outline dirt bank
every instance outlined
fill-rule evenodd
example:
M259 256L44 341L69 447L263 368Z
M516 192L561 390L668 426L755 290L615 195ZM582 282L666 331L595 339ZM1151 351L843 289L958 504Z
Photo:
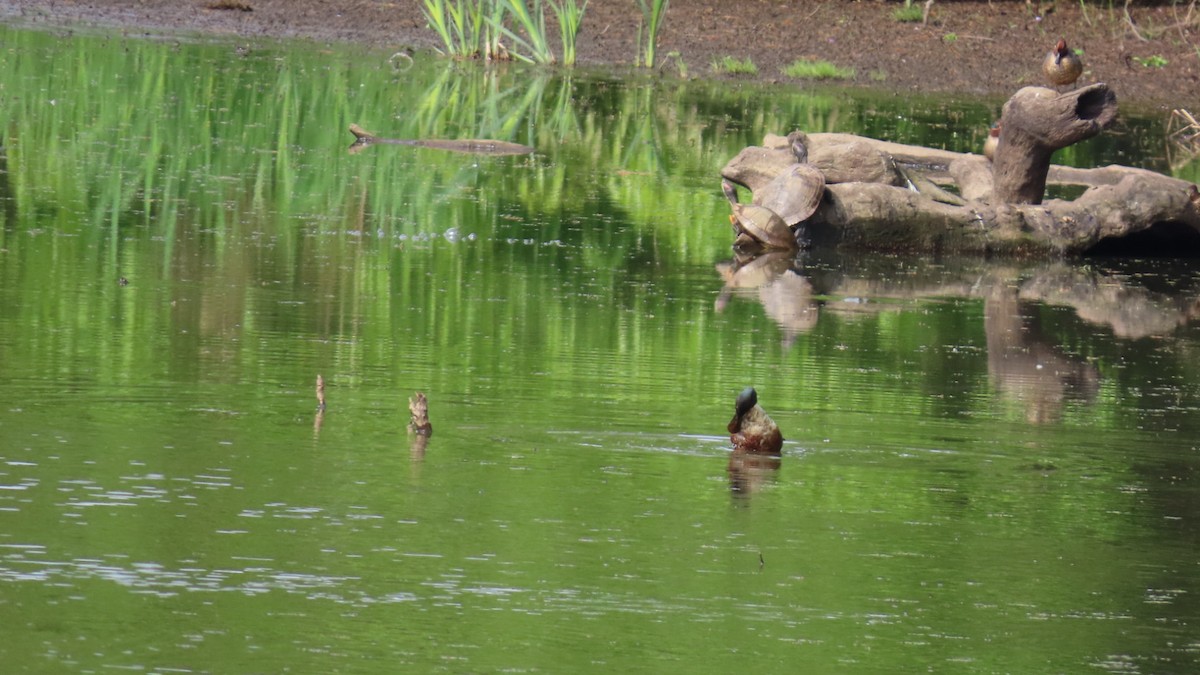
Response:
M856 70L855 83L907 92L957 92L1006 96L1025 84L1041 84L1040 61L1060 35L1083 51L1087 67L1082 82L1108 82L1126 107L1200 110L1200 4L1184 2L1134 7L1128 18L1120 6L1095 1L1030 4L1020 0L934 2L928 24L898 22L891 13L903 4L899 1L709 0L671 0L660 39L659 55L677 51L692 76L713 77L709 64L725 55L752 59L758 68L757 79L803 86L781 74L780 68L799 58L819 58ZM421 0L244 0L250 11L205 9L216 0L0 0L0 20L17 25L54 26L81 24L134 30L197 31L235 36L297 37L424 49L437 47L435 34L425 26ZM639 17L634 0L590 0L579 39L580 63L631 64L635 55ZM676 75L676 65L662 69Z

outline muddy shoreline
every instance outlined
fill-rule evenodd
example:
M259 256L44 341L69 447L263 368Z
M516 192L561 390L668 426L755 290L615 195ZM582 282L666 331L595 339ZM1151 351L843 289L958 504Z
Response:
M1080 83L1106 82L1116 91L1123 107L1141 110L1183 108L1200 112L1200 5L1188 17L1187 4L1133 8L1130 15L1102 3L1058 3L1042 9L1018 0L946 1L933 4L928 24L899 22L891 15L900 2L830 0L819 2L764 0L734 4L718 0L672 0L659 41L659 55L677 51L690 77L767 81L790 87L806 87L806 82L785 77L780 69L799 58L823 59L857 71L852 84L904 93L947 93L1006 97L1022 86L1041 83L1040 60L1060 35L1083 51L1087 67ZM0 21L11 25L60 29L75 26L119 30L132 37L141 32L192 32L237 38L297 38L421 50L436 48L436 35L426 27L420 0L245 0L250 11L206 9L213 0L0 0ZM581 65L630 66L635 58L639 17L634 0L590 0L577 46ZM759 72L754 77L713 74L710 63L725 56L752 59ZM676 60L659 66L664 77L680 76Z

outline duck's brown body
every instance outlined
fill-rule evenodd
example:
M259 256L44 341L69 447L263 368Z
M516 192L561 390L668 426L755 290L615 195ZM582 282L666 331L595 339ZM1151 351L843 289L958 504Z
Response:
M432 433L432 427L428 415L428 404L426 396L420 392L416 392L415 397L409 398L410 422L408 428L413 433L419 436L430 436Z
M753 388L747 387L738 397L735 409L735 415L728 426L735 452L778 456L781 452L783 438L776 424L765 411L757 403L757 394Z
M1043 62L1043 72L1048 81L1055 86L1069 86L1075 83L1082 73L1083 67L1081 58L1067 46L1065 39L1060 39L1054 48L1047 55Z
M988 135L983 146L983 155L989 160L994 160L995 151L998 146L1000 133L1001 129L999 123L989 129Z

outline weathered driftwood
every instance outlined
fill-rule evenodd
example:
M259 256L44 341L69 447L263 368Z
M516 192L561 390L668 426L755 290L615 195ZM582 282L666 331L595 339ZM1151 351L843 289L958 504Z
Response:
M1044 250L1080 254L1107 237L1123 237L1164 222L1180 223L1200 233L1200 213L1189 198L1189 190L1148 177L1129 175L1116 185L1093 187L1074 201L1052 200L1040 205L990 204L976 200L959 207L940 203L919 193L883 185L851 183L826 186L827 201L816 214L810 232L817 226L837 231L840 242L858 247L993 252L1028 252Z
M827 185L821 205L804 226L813 240L831 239L843 245L875 249L1007 253L1081 253L1106 240L1134 236L1160 224L1171 224L1170 235L1200 249L1200 205L1194 184L1141 169L1117 166L1088 169L1049 166L1051 149L1098 132L1115 110L1108 89L1093 85L1076 96L1054 94L1049 100L1035 88L1022 89L1005 110L1011 114L1003 121L996 166L977 155L904 145L843 134L806 134L810 162L826 172ZM768 135L762 147L745 148L722 169L723 178L753 190L762 190L795 163L787 137ZM1047 183L1091 186L1074 201L1054 199L1038 204ZM1001 198L999 172L1023 164L1026 178L1003 188L1023 196L1014 202ZM1052 133L1030 134L1031 119L1040 115L1054 121ZM942 191L929 188L928 181L956 186L963 202L955 205ZM1012 160L1022 146L1037 162Z
M881 153L899 165L919 170L936 183L953 185L957 182L951 174L952 164L961 159L986 161L981 154L961 153L939 149L897 143L842 133L814 133L805 135L809 145L810 161L823 169L830 162L824 157L851 148L863 153L868 146L873 153ZM749 146L727 164L721 175L752 190L760 184L768 181L795 161L787 149L787 137L767 133L761 146ZM1186 188L1190 183L1144 169L1115 165L1092 168L1082 168L1050 165L1046 185L1077 185L1090 186L1115 184L1127 175L1141 175L1165 178ZM836 176L839 180L831 180L827 172L826 182L882 182L894 185L903 185L892 173L882 180L872 179L870 175ZM843 161L862 162L859 158L847 157ZM777 170L770 169L773 164L779 166ZM745 172L735 176L729 172ZM823 158L818 163L813 157Z
M1116 97L1105 84L1096 84L1062 94L1043 87L1025 87L1010 98L1004 106L1000 122L1001 128L994 164L995 180L994 197L999 201L1012 204L1040 204L1044 196L1051 155L1054 151L1095 136L1115 121L1117 114Z
M915 146L907 146L868 139L848 134L808 134L794 132L786 137L767 134L762 147L747 147L727 165L726 169L737 167L737 174L721 173L727 178L748 188L756 194L777 177L792 167L797 162L790 148L791 139L799 139L808 146L808 163L824 173L826 183L863 182L879 183L899 186L905 184L896 169L897 159L888 150ZM949 160L939 155L924 161L910 162L916 164L931 164L936 170L941 162Z
M956 159L950 163L949 170L950 175L958 186L961 196L967 200L978 200L989 201L992 195L993 183L992 162L977 156L969 155Z

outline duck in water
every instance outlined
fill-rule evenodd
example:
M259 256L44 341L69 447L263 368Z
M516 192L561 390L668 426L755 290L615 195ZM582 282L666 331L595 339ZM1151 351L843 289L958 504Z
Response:
M757 402L757 391L752 387L746 387L738 396L735 403L735 415L728 426L735 453L744 453L780 456L783 438L776 424Z
M1051 84L1056 87L1073 85L1082 73L1083 67L1081 58L1067 46L1065 39L1060 39L1053 50L1048 53L1043 62L1043 73Z
M408 426L409 431L415 435L427 437L432 435L433 428L428 416L428 402L425 394L421 392L417 392L414 397L409 397L410 422Z

